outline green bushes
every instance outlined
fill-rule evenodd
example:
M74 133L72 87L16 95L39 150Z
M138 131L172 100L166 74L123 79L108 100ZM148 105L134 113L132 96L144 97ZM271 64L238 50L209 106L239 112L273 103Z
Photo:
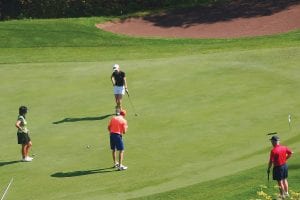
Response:
M0 2L0 20L20 18L51 18L74 17L92 16L115 15L121 15L126 13L148 9L154 9L173 6L185 4L194 4L205 3L213 1L214 2L219 0L212 1L214 0L4 0Z

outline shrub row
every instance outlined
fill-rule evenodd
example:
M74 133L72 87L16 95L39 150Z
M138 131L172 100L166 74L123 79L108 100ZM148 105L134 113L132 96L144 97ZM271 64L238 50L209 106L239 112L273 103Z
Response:
M174 5L184 4L189 3L201 3L210 1L208 0L0 0L0 20L8 19L23 18L52 18L73 17L94 16L117 15L128 14L126 13L133 12L148 9L152 9L168 7Z

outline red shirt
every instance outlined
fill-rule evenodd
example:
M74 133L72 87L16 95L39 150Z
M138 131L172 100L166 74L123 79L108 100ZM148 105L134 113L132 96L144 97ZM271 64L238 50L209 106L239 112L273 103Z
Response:
M122 134L126 134L124 133L126 132L128 127L127 122L124 118L123 116L119 115L120 116L116 116L111 119L109 125L108 124L108 129L110 133Z
M288 148L286 146L282 146L278 144L271 150L270 156L270 160L274 165L275 166L280 166L285 164L287 159L287 156L290 156L292 153L292 151Z

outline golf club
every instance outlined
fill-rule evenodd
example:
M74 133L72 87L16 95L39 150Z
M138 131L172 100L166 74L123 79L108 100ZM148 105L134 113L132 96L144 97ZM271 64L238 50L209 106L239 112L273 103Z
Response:
M136 117L137 116L139 115L137 114L134 106L132 102L128 91L126 89L126 93L128 97L130 103L132 107Z
M9 189L11 184L12 184L13 180L13 178L11 178L11 180L8 185L6 189L1 198L1 200L2 200L6 197L5 196Z
M269 187L270 177L270 171L268 169L267 174L268 181L268 185Z

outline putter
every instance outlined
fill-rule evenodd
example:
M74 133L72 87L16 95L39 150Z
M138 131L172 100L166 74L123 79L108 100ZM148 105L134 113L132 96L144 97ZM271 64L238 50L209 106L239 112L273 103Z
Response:
M132 102L128 91L126 89L126 93L128 97L130 103L134 111L136 117L137 116L139 115L137 114L134 106Z
M267 176L268 184L268 188L270 185L270 171L267 171Z
M6 189L1 198L1 200L4 200L5 196L7 193L13 181L13 178L11 178L11 180L8 185Z

